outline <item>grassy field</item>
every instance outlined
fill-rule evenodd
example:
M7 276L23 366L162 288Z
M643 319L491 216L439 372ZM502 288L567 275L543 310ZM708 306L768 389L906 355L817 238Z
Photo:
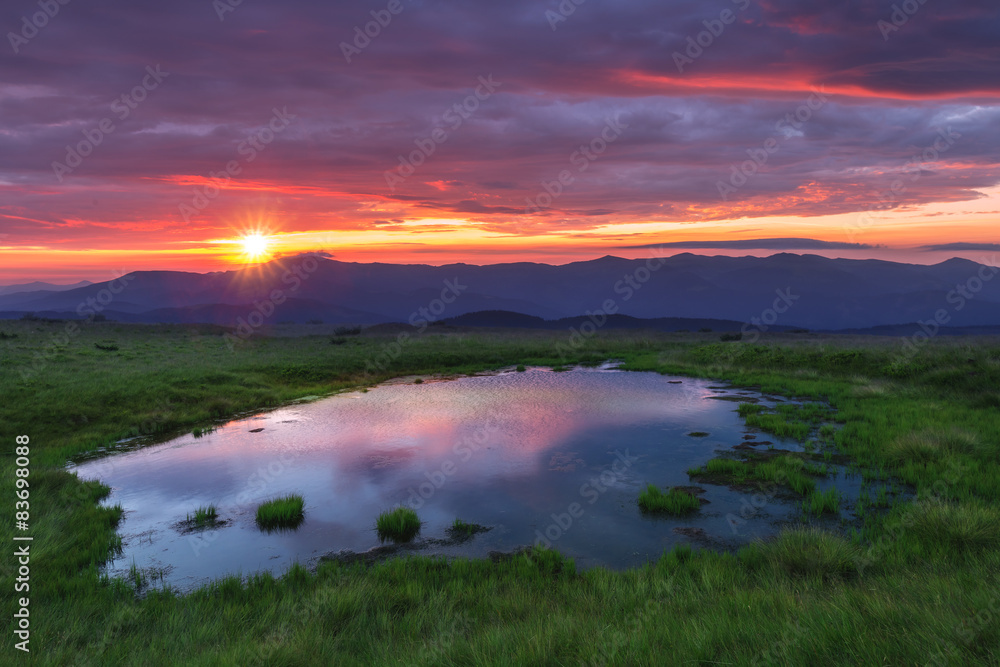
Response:
M30 595L31 653L22 655L9 631L3 662L93 665L445 665L834 664L953 665L1000 664L1000 340L934 339L914 356L902 356L898 340L781 335L757 343L721 342L718 334L599 333L565 359L556 352L566 333L465 332L433 327L423 336L399 340L393 331L356 336L260 335L230 351L214 327L148 327L93 322L70 334L65 323L0 322L1 495L11 503L4 533L11 546L15 495L15 436L30 436L31 592L14 593L17 562L8 555L0 564L6 618L11 619L19 596ZM717 378L779 394L826 401L835 412L818 414L819 407L774 414L751 411L745 417L769 432L802 434L805 424L832 418L840 428L824 427L821 437L850 459L870 486L855 508L865 519L847 538L809 528L788 530L775 540L728 554L679 548L643 568L626 572L580 571L557 553L541 549L495 562L407 558L374 565L326 563L313 573L296 566L284 576L224 580L185 596L150 587L137 596L135 581L105 579L98 568L121 544L114 531L123 511L97 505L109 489L80 481L63 469L66 460L131 435L162 437L205 428L226 417L399 376L471 372L508 366L596 363L623 359L626 369ZM792 470L808 494L810 472L790 459L742 472L756 478ZM891 477L915 488L918 497L904 503L887 500L879 485ZM837 499L813 498L809 510L822 514Z

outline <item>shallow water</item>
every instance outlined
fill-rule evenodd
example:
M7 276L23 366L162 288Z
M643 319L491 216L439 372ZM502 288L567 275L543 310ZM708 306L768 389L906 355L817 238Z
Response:
M631 567L656 558L680 541L729 548L777 531L776 522L799 514L799 504L772 498L748 515L749 494L704 484L706 504L691 518L651 518L641 515L635 499L648 482L662 487L691 484L686 472L740 443L749 431L736 412L738 398L773 405L779 399L709 381L599 368L556 372L540 369L417 384L397 382L236 420L199 439L189 434L169 442L72 466L82 479L100 479L114 489L106 503L120 503L127 513L120 526L124 552L109 565L109 574L125 576L133 565L179 590L189 589L221 576L267 570L279 574L295 562L314 564L320 557L343 551L364 552L381 545L373 526L378 513L404 503L416 508L424 525L413 547L417 553L481 557L543 540L584 566ZM304 496L306 519L297 530L265 533L255 525L255 508L262 502L289 492ZM214 530L187 532L181 522L200 505L214 504L224 525ZM447 529L456 518L492 528L463 543L448 542ZM759 434L779 448L801 451L797 443ZM733 525L731 519L741 514L750 520ZM691 437L696 430L710 433L707 437Z

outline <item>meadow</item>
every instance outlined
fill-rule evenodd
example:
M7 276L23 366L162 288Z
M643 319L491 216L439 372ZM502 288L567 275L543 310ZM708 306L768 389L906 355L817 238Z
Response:
M600 331L562 358L568 333L455 330L438 326L400 341L392 328L331 334L296 326L261 333L229 350L218 327L88 323L69 335L65 322L0 321L0 437L4 441L0 488L11 509L6 536L13 532L16 436L30 436L31 654L21 655L9 633L5 652L36 664L121 665L401 665L876 664L963 665L1000 663L1000 339L938 339L905 356L897 339L790 334L766 336L757 344L720 340L720 333L676 334ZM64 469L67 460L137 435L153 440L212 426L234 416L403 376L454 375L524 365L592 364L618 359L626 369L713 378L785 396L824 401L831 410L764 414L748 408L744 416L765 432L799 434L820 417L836 423L821 434L872 486L855 508L862 520L835 534L803 522L772 540L729 553L680 547L645 567L619 573L600 569L581 572L559 553L537 547L519 555L478 561L407 557L373 564L326 562L313 571L297 565L284 576L231 577L188 594L101 575L101 564L121 547L116 531L123 509L98 505L110 490L95 482L82 483ZM765 480L784 470L808 493L812 474L797 460L777 460L745 468L716 464L716 473ZM0 566L6 618L16 610L15 560L7 555ZM891 478L914 489L912 500L886 500L878 485ZM803 515L822 514L831 500L814 496Z

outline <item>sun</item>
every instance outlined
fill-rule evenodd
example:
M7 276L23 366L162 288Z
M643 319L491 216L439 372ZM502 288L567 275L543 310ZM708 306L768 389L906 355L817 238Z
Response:
M266 236L258 233L254 233L243 236L241 240L244 255L250 260L256 260L266 256L268 253L268 249L270 241Z

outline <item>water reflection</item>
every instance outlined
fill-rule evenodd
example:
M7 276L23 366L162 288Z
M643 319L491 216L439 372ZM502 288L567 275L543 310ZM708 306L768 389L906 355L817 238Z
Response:
M600 369L578 369L561 373L532 368L525 372L416 384L396 383L287 408L230 423L200 439L189 435L160 445L76 466L81 478L99 477L114 489L108 503L120 503L127 512L122 527L125 554L111 565L112 573L125 574L131 565L162 570L166 582L182 590L226 574L285 570L294 561L309 563L330 552L368 550L380 544L373 525L379 512L404 503L419 509L422 553L480 556L545 539L584 566L628 567L656 557L687 537L673 529L697 527L718 544L731 544L774 531L772 523L794 511L790 506L771 502L735 535L725 517L741 508L741 494L722 487L707 487L707 503L695 518L663 520L644 519L635 504L639 489L650 482L663 486L690 484L685 471L740 443L745 430L733 402L710 400L722 393L770 402L753 392L718 389L709 381ZM255 509L262 501L293 492L305 497L306 520L295 532L261 533L253 522ZM214 531L186 534L177 524L200 505L214 504L226 525ZM456 518L494 528L460 545L436 542ZM709 437L689 437L692 431L707 431Z

